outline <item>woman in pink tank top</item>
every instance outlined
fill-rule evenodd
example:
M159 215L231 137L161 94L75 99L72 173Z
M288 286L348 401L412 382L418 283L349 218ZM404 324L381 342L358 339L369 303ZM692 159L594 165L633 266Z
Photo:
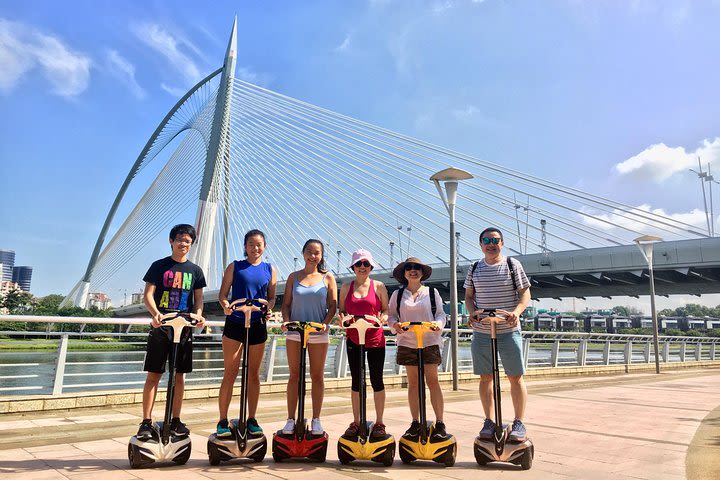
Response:
M369 277L370 273L376 264L370 252L362 248L353 252L351 268L355 273L356 277L354 281L342 285L339 296L340 312L349 315L370 315L378 317L384 325L387 321L388 305L388 295L384 284ZM384 437L386 434L383 419L385 396L383 377L383 371L385 356L385 337L382 329L370 329L366 331L365 346L369 373L374 395L376 419L370 436ZM359 404L360 366L359 339L356 329L347 329L347 351L352 380L352 407L354 419L346 431L345 436L357 436L359 428Z

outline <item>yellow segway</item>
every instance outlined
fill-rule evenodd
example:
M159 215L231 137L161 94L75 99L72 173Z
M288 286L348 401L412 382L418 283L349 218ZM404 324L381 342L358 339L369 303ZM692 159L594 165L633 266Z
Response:
M418 369L418 389L420 424L419 434L415 435L406 433L399 439L399 453L402 463L409 464L416 460L429 460L449 466L454 466L457 450L457 445L455 437L449 434L442 436L437 434L433 423L427 421L426 413L423 344L424 332L437 330L438 326L431 322L401 322L400 327L405 331L411 331L415 334L417 341Z
M354 460L369 460L380 463L387 467L392 465L395 453L395 440L393 436L388 434L378 437L371 436L372 422L367 422L366 405L366 383L365 338L367 329L381 328L380 323L376 317L366 315L364 316L346 316L342 324L347 330L352 328L357 331L359 339L359 348L361 380L359 387L359 410L360 422L358 434L354 436L348 436L344 435L339 438L337 446L338 459L343 464L347 464Z

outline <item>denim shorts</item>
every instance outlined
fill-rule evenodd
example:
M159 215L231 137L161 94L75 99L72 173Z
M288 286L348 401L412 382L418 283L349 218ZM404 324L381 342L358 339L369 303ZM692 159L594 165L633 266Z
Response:
M519 376L524 374L525 370L522 346L522 336L519 330L497 335L497 346L501 362L506 374L510 376ZM492 362L491 339L489 334L474 332L472 340L471 347L474 374L479 375L488 374L492 374Z

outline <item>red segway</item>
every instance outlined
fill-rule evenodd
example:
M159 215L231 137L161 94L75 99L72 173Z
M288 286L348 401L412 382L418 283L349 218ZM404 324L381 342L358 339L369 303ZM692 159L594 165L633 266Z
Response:
M248 347L247 342L251 321L251 314L255 311L267 312L267 301L263 299L239 299L232 302L229 307L244 314L246 334L242 346L242 352L240 406L240 413L238 418L230 421L231 438L218 438L214 432L208 437L207 449L210 465L218 465L222 461L227 461L236 458L249 458L257 462L262 462L267 450L267 441L265 436L262 432L252 433L247 430L247 407Z
M502 425L500 376L499 371L499 356L497 346L497 337L496 324L505 322L506 317L509 313L503 310L487 309L482 311L480 321L490 323L493 376L493 384L495 419L495 430L492 439L484 439L479 436L474 441L474 453L477 463L482 466L486 465L491 462L505 462L520 465L524 471L531 468L534 455L534 446L529 438L522 442L513 442L509 440L511 429L510 425Z
M304 409L306 385L305 377L306 369L306 358L307 342L309 334L314 331L318 332L325 331L326 325L322 323L312 322L302 322L293 321L285 323L287 330L298 332L301 338L300 345L300 378L298 384L298 404L297 417L295 421L295 431L290 434L285 434L280 430L273 434L272 451L273 459L277 462L293 458L305 458L319 462L324 462L326 457L328 442L329 438L327 432L323 432L322 435L313 435L307 425L307 421L304 417Z

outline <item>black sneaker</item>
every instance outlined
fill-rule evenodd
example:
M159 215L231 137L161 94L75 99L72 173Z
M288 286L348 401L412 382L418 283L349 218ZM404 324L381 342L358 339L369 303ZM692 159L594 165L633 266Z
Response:
M443 437L447 436L446 428L444 422L440 421L435 422L434 430L434 434L437 436Z
M177 436L186 436L190 434L190 431L180 419L179 417L174 417L171 421L170 428L171 434Z
M417 420L413 420L409 428L405 433L404 435L411 436L418 436L420 433L420 424Z
M154 430L152 425L152 421L149 419L144 419L140 425L139 429L136 435L137 439L141 441L149 441L153 436Z
M247 431L253 434L261 433L264 431L263 430L259 425L256 419L252 417L247 419Z

